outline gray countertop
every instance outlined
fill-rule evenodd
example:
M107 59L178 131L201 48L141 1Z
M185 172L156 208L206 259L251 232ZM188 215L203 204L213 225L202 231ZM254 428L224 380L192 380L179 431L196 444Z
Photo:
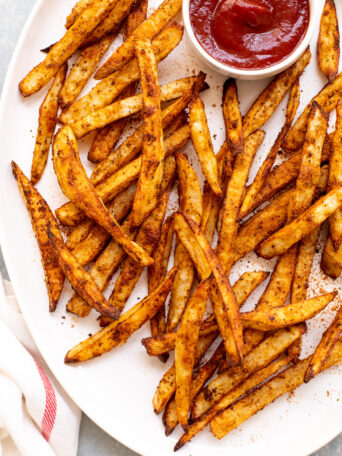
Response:
M0 31L0 87L2 87L8 65L18 38L27 17L36 0L0 0L0 8L2 12L2 23ZM129 450L106 434L83 414L81 426L78 456L91 456L95 455L106 456L133 456L136 454ZM315 456L337 456L342 455L342 433L340 436L316 453ZM0 251L0 270L4 277L8 277L2 256Z

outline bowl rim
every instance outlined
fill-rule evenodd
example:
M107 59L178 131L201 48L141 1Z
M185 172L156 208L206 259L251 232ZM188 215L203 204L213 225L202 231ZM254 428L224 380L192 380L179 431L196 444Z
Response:
M310 9L310 18L307 30L301 41L290 55L283 60L266 68L254 70L239 69L220 62L210 55L200 44L196 37L190 21L190 2L193 0L183 0L182 12L184 25L191 42L202 58L208 62L210 66L214 68L221 73L238 78L248 79L265 78L278 74L293 65L305 52L309 45L315 29L318 13L319 2L316 0L308 0Z

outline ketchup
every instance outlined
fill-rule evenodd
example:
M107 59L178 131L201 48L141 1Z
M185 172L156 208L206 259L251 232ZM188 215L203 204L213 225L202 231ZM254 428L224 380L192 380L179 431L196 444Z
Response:
M283 60L293 52L304 36L308 26L310 17L309 0L190 0L190 16L191 24L197 39L206 52L219 62L241 69L251 70L267 68Z

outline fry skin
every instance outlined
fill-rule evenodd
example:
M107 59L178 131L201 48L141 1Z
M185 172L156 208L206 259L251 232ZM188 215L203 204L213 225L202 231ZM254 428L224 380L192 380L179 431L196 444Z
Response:
M241 153L244 148L244 137L243 132L242 119L239 107L239 103L237 90L236 81L232 79L228 79L224 84L223 89L223 114L226 130L226 140L229 147L234 153Z
M31 182L35 185L40 179L45 169L51 144L57 121L58 105L58 97L65 81L67 70L67 65L64 65L57 73L53 83L39 109L38 129L36 139L31 170Z
M334 80L338 72L340 55L340 39L338 19L334 0L326 0L321 18L317 52L318 56L318 65L321 70L326 76L331 83Z
M18 185L19 190L29 213L32 225L38 244L40 250L41 258L49 300L49 308L50 312L55 311L63 288L64 280L64 275L59 265L49 241L48 236L48 224L52 225L54 231L62 243L62 236L56 221L48 205L32 184L26 177L16 163L12 160L12 171Z
M70 28L83 11L93 5L93 4L95 0L78 0L71 12L67 17L66 19L65 28Z

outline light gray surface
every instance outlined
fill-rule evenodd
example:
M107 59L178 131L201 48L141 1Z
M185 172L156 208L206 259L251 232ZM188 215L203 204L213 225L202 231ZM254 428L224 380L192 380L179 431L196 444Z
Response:
M0 87L1 89L7 68L17 40L27 17L36 0L0 0L0 8L2 15L2 21L0 31ZM104 456L133 456L137 453L132 452L110 437L100 429L87 417L83 414L80 433L79 449L78 456L91 456L95 455ZM316 453L315 456L337 456L342 455L342 434L328 445ZM0 269L3 276L7 277L7 273L4 264L0 250Z

